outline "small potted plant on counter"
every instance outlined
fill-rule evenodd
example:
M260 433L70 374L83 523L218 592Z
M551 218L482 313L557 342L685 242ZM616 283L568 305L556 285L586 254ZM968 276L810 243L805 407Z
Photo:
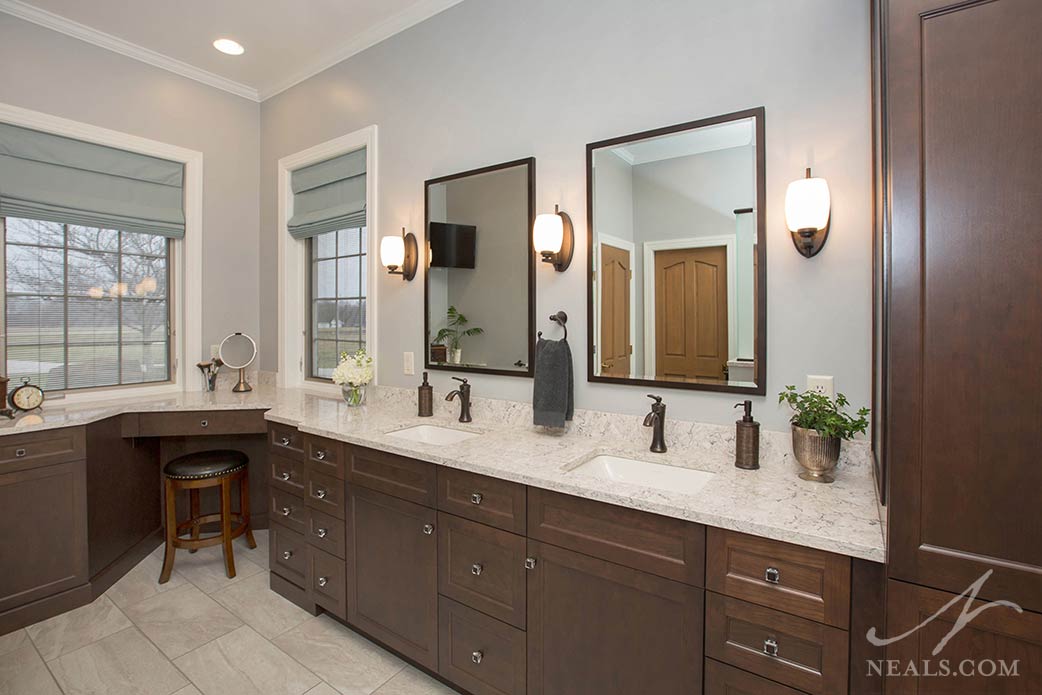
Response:
M796 459L804 469L799 475L804 480L828 483L835 481L832 473L838 462L842 440L849 440L857 433L866 433L869 410L863 407L857 411L857 418L844 412L849 400L840 392L834 401L826 395L812 391L797 393L795 386L789 385L779 395L779 403L785 402L795 411L791 419L793 448Z
M455 306L450 306L447 311L447 326L440 329L435 337L434 342L438 344L448 342L448 362L459 365L462 361L462 354L461 343L463 338L483 334L484 330L478 327L467 328L469 320L457 310Z
M367 355L366 351L363 347L351 356L346 352L340 353L340 362L334 370L332 376L333 383L341 386L344 399L350 407L364 405L367 385L374 379L375 367L373 358Z

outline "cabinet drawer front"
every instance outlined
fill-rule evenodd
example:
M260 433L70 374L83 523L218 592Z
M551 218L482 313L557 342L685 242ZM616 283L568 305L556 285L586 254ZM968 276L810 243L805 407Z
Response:
M270 466L270 482L272 486L283 489L296 495L303 496L306 488L307 472L307 467L304 462L291 459L274 453L268 455Z
M703 586L704 579L705 527L698 524L530 487L528 491L528 537L533 538L695 586Z
M851 569L849 557L711 527L707 532L706 588L714 591L844 629L848 628Z
M463 471L440 467L437 472L438 494L437 504L439 509L515 533L524 534L526 529L526 489L523 485Z
M716 661L712 659L705 659L705 695L803 695L803 693L788 687Z
M346 472L342 443L332 440L312 435L308 435L305 440L305 457L311 470L343 480Z
M312 470L308 472L306 501L308 506L341 519L345 518L345 482L333 477L321 474Z
M436 467L431 464L375 450L359 447L349 447L347 480L355 484L430 507L435 507L436 487Z
M136 413L137 429L133 436L145 437L186 436L240 434L263 434L267 428L262 409L254 411L200 411L153 413Z
M313 602L334 615L346 620L347 616L346 601L346 570L344 560L324 552L313 546L308 550L308 563L307 576L309 589Z
M439 600L439 674L475 695L524 695L526 686L526 633L442 596Z
M706 621L705 652L707 656L815 695L829 695L846 691L848 670L848 632L736 599L709 592L706 601Z
M19 435L5 435L0 438L0 473L31 468L36 466L77 460L85 458L85 429L80 427L49 430Z
M306 517L306 536L309 543L312 547L319 548L330 554L341 558L345 558L346 529L344 520L325 514L317 510L308 507Z
M303 534L306 522L306 505L303 498L288 493L276 488L270 488L269 493L270 504L269 502L268 516L270 521L275 521L296 532Z
M526 539L518 535L439 512L439 592L453 599L524 630L526 606Z
M307 586L306 576L308 557L308 546L303 535L287 528L278 523L272 523L269 527L269 555L270 571L302 588Z
M274 453L296 460L304 460L304 444L305 436L293 427L277 423L268 423L268 437L270 450Z

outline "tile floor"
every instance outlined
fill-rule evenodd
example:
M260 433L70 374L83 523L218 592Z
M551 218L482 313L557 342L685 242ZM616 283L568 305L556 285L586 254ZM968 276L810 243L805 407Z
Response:
M236 579L225 578L220 548L207 548L193 555L179 550L172 579L162 587L156 583L161 566L162 548L154 552L93 603L0 637L0 695L370 695L451 695L452 691L326 616L313 617L268 589L268 533L256 532L257 549L247 549L243 539L236 540Z

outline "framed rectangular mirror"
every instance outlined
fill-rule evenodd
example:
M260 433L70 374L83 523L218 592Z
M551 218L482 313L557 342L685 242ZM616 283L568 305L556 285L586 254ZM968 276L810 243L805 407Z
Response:
M427 368L529 377L534 374L534 286L535 258L530 239L534 220L535 158L526 158L425 181L425 363Z
M588 381L764 395L766 391L766 282L764 109L762 107L587 144L588 284Z

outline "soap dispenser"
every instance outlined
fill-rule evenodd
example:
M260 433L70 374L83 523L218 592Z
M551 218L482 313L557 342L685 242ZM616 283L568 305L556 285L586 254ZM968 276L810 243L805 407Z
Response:
M423 382L418 388L418 417L429 417L433 416L433 388L428 381L428 371L423 372Z
M759 423L754 420L752 414L752 400L746 400L733 407L744 407L744 416L736 422L735 456L735 466L740 469L755 470L759 468Z

